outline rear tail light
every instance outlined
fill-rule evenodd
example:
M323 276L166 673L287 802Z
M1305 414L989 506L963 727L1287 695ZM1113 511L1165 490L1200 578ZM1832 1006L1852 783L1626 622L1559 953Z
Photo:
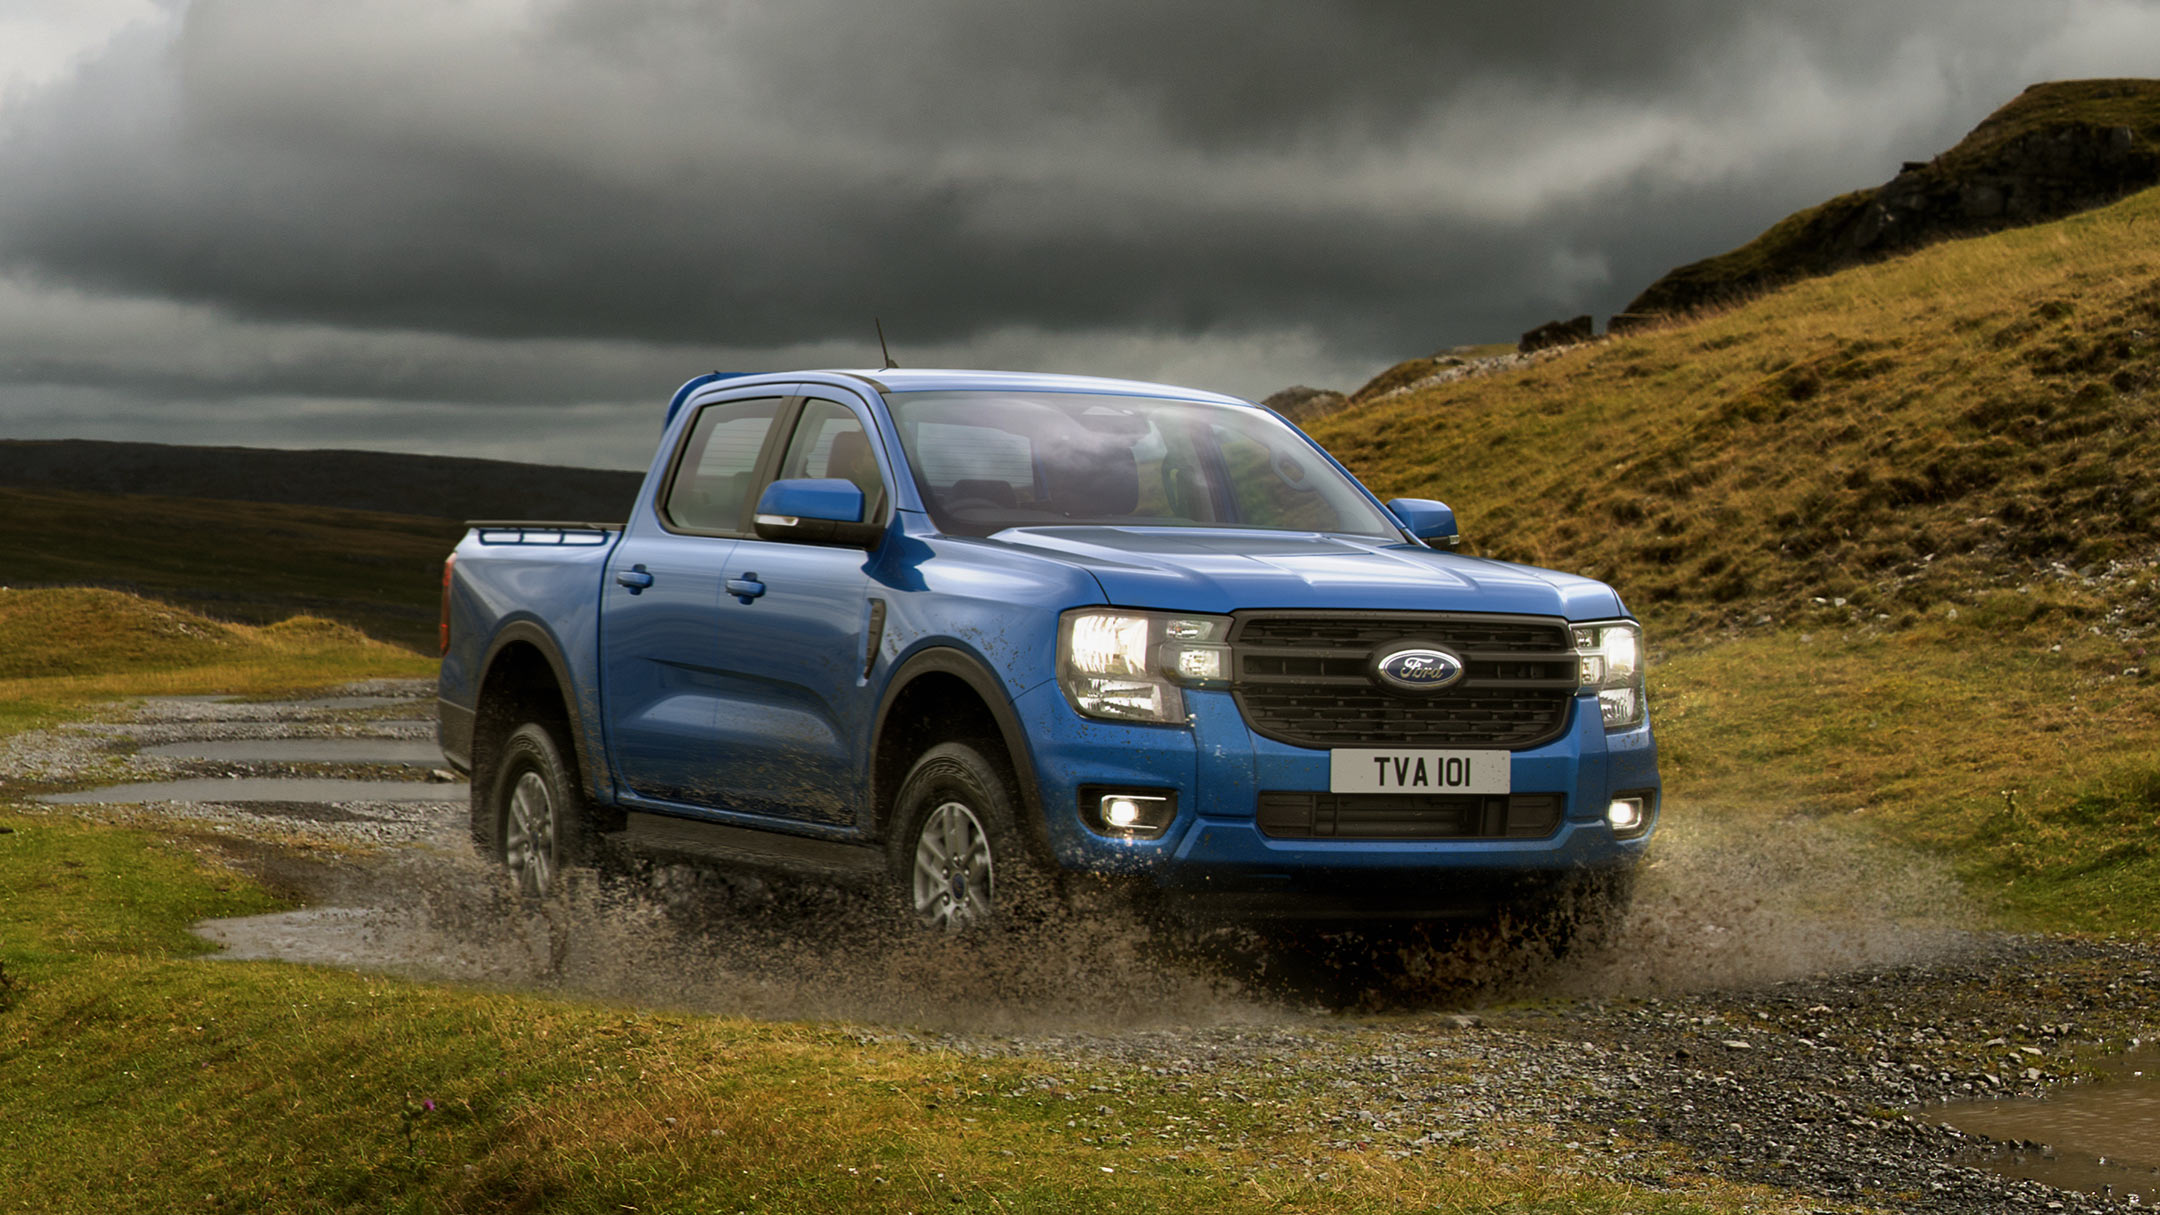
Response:
M457 556L453 553L444 561L441 593L439 623L439 655L447 655L450 645L451 596L452 577Z

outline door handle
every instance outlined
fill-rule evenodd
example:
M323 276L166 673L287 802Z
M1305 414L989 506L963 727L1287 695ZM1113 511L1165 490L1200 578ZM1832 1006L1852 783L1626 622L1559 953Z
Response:
M618 570L614 578L618 584L628 589L633 596L654 585L654 577L643 564L638 564L628 571Z
M747 605L766 592L766 586L753 571L737 577L726 579L725 586L726 591L735 596L740 603Z

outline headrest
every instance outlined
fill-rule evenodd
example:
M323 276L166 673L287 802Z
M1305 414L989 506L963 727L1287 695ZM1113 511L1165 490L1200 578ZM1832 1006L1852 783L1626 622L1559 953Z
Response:
M976 498L1003 507L1012 507L1016 505L1016 495L1013 486L1006 481L991 479L963 479L955 482L942 497L950 502Z
M825 476L849 480L866 489L877 481L876 464L867 438L860 430L846 430L835 435L827 458Z

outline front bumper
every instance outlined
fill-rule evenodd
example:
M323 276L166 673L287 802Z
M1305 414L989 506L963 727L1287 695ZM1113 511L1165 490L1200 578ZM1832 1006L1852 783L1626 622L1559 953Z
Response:
M1227 692L1187 691L1190 727L1124 725L1081 719L1055 688L1046 685L1017 702L1034 750L1034 773L1051 854L1064 869L1138 878L1163 891L1234 902L1340 904L1406 911L1481 902L1516 880L1574 870L1630 866L1640 859L1655 828L1659 797L1655 741L1649 725L1607 734L1591 697L1578 697L1566 734L1549 744L1511 754L1511 789L1516 794L1553 794L1562 798L1558 825L1538 838L1471 837L1434 839L1275 838L1261 830L1256 812L1261 792L1328 792L1329 753L1264 739L1250 731ZM1177 817L1157 839L1117 838L1089 828L1080 812L1081 787L1171 792L1177 798ZM1623 839L1605 821L1606 806L1619 793L1646 795L1649 820L1642 832Z

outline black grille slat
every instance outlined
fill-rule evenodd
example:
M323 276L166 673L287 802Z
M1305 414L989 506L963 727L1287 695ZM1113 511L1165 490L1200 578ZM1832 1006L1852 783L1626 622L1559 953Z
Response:
M1262 736L1304 747L1389 746L1475 746L1516 750L1540 745L1560 735L1577 688L1576 660L1566 622L1548 618L1439 613L1284 612L1237 613L1229 639L1234 650L1234 696L1248 725ZM1464 679L1436 693L1403 693L1383 686L1371 676L1371 661L1381 646L1405 641L1443 646L1465 659Z
M1263 791L1258 798L1258 825L1265 836L1281 839L1353 839L1382 840L1546 838L1559 827L1565 800L1558 794L1472 795L1331 794L1303 792Z
M1474 614L1424 613L1360 613L1284 612L1280 613L1239 613L1236 639L1248 644L1279 648L1306 648L1334 650L1350 646L1365 648L1408 637L1447 641L1465 651L1488 651L1501 654L1548 654L1572 649L1565 622L1525 617L1490 618Z

